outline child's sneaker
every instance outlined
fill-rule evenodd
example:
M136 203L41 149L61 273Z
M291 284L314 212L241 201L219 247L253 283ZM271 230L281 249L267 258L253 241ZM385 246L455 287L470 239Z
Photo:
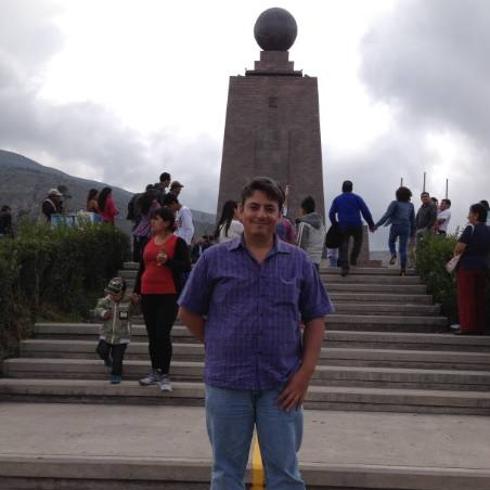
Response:
M163 392L171 392L172 390L172 388L169 376L167 375L162 375L159 382L160 390Z
M110 383L113 384L120 384L122 380L122 376L121 375L117 375L113 374L112 376L111 374Z
M143 378L139 379L139 384L143 386L155 385L155 384L159 383L160 380L162 375L161 374L159 370L152 370Z

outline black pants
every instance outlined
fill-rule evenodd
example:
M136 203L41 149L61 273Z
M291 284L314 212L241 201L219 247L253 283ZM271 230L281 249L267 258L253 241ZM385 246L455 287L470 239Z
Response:
M176 294L143 294L141 303L142 311L148 335L149 345L149 351L152 368L160 370L164 374L168 374L172 355L172 346L170 333L177 316L178 308Z
M118 344L109 344L104 340L100 340L96 350L102 360L108 365L112 364L112 370L110 374L122 376L123 360L124 356L127 345L126 343Z
M362 244L363 234L363 230L362 226L358 227L349 227L342 229L342 235L343 237L339 252L339 265L344 269L349 269L349 262L348 258L349 244L350 237L354 238L353 239L353 245L350 256L350 265L356 265L360 252Z

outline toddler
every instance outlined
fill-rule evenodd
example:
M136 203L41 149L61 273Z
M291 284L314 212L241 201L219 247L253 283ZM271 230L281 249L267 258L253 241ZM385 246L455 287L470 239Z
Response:
M130 341L131 319L133 312L133 303L126 296L126 281L121 277L115 277L109 281L105 290L106 296L98 300L95 310L95 314L98 319L103 320L98 344L96 351L104 362L111 374L110 379L110 384L119 384L122 380L122 372L124 353Z

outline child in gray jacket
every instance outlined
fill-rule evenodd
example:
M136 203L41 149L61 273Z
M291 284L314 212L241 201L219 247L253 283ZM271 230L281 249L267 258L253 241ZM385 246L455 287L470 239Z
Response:
M95 310L95 314L98 319L103 320L99 338L99 342L96 351L104 362L106 367L110 369L111 375L110 380L111 384L119 384L122 380L122 376L123 360L126 348L130 341L131 319L134 307L132 301L125 297L126 289L126 283L122 277L113 277L105 288L106 296L98 300Z

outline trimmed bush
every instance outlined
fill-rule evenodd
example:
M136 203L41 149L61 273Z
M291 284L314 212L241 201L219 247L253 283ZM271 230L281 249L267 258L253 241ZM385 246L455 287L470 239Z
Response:
M29 335L30 328L36 320L43 318L48 319L58 319L65 318L80 319L87 318L89 310L107 282L117 271L129 255L129 238L112 225L86 223L76 228L61 226L53 229L45 224L26 222L20 225L16 239L0 239L0 346L5 356L15 351L18 340Z
M416 267L417 271L428 287L429 293L433 295L435 302L441 303L442 313L447 316L452 323L457 323L456 279L454 273L450 274L446 271L445 266L448 261L452 256L457 239L453 236L428 235L417 245L416 258Z

